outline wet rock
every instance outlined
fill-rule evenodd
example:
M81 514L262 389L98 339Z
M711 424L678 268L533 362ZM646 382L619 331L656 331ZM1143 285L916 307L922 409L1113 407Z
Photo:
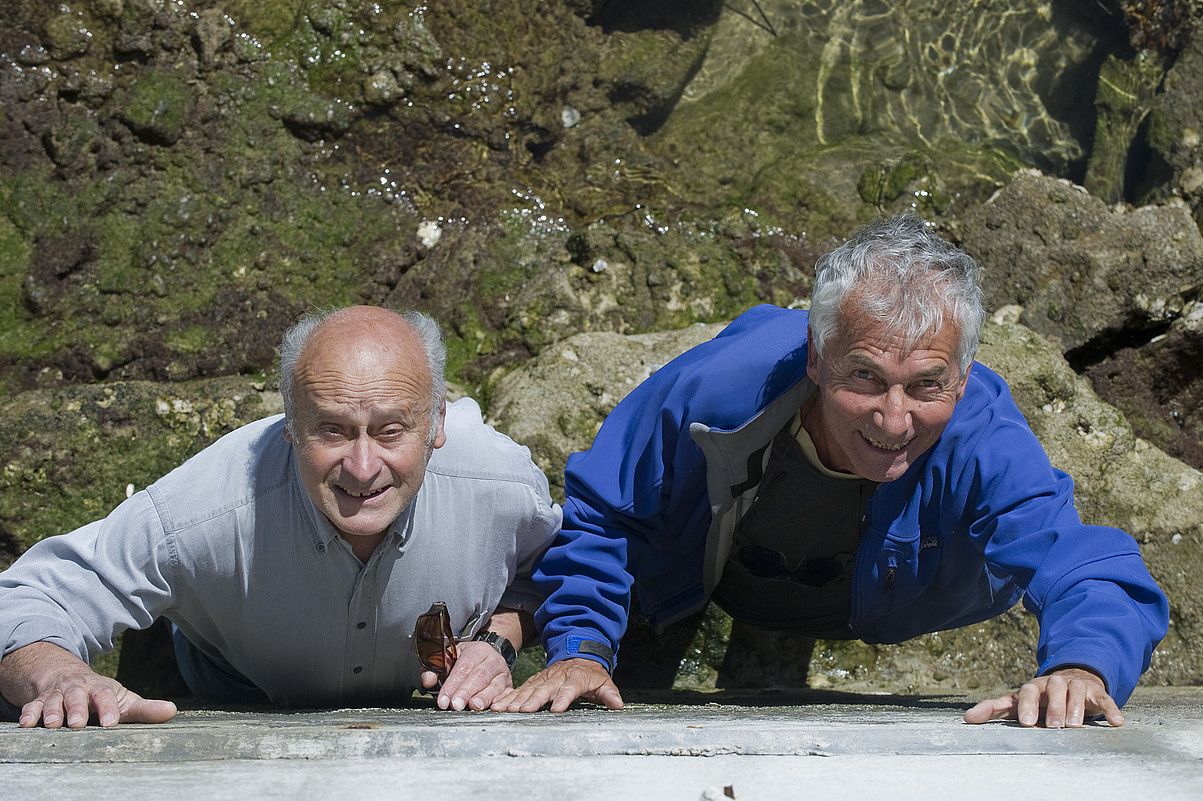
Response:
M639 133L646 134L653 132L663 124L681 96L689 80L701 65L707 49L709 29L699 20L691 36L687 38L672 30L644 30L633 32L613 32L605 39L598 68L598 79L604 84L607 95Z
M70 116L42 136L48 154L57 166L65 168L74 167L79 159L84 156L95 144L100 131L97 121L89 116Z
M53 18L47 23L45 31L45 42L51 56L59 61L85 55L91 46L94 34L88 29L85 19L80 15L69 11Z
M1203 633L1203 595L1193 578L1203 566L1203 475L1137 438L1121 413L1099 400L1085 380L1075 374L1051 341L1011 321L1005 314L985 327L979 359L1005 376L1020 407L1056 465L1076 478L1078 508L1087 522L1121 527L1137 538L1152 572L1171 598L1173 624L1146 680L1152 683L1177 683L1203 669L1203 659L1189 644ZM624 337L611 333L579 334L558 344L494 384L490 412L499 427L530 446L537 463L556 478L569 452L587 447L606 413L654 369L689 347L714 335L719 325ZM881 686L922 688L936 685L971 690L1017 687L1035 670L1036 629L1032 617L1018 607L999 619L964 629L928 635L898 646L871 646L856 642L819 642L809 664L810 686L872 689ZM735 636L725 615L712 607L699 622L676 680L679 687L713 686L726 660L731 673L771 686L796 668L797 659L791 656L775 667L763 656L773 650L763 640L789 636L750 631L739 634L748 654L728 655L725 640Z
M1129 159L1140 128L1151 108L1154 94L1163 76L1160 60L1148 55L1140 55L1128 62L1111 55L1101 66L1095 102L1096 112L1095 130L1084 185L1091 194L1109 203L1124 201Z
M1152 442L1174 457L1203 471L1203 324L1203 305L1195 301L1167 331L1141 346L1121 348L1086 368L1085 373L1098 393L1123 411L1139 436Z
M194 103L193 91L182 75L165 70L152 68L142 73L132 87L124 96L119 112L121 120L138 136L149 143L169 146L175 144L183 133Z
M215 62L217 55L232 39L232 22L221 9L213 8L199 12L192 33L192 40L202 66L212 66Z
M1171 57L1178 53L1184 45L1193 23L1203 17L1203 7L1195 0L1099 0L1098 6L1107 13L1114 22L1125 26L1131 48L1137 51L1145 51Z
M1149 120L1148 141L1156 157L1152 169L1156 178L1162 177L1158 171L1168 172L1167 184L1191 203L1197 220L1203 220L1203 182L1199 177L1203 170L1203 110L1197 101L1203 91L1203 23L1192 28L1189 42L1174 64L1166 74L1162 91L1158 96ZM1147 190L1153 197L1157 197L1156 184Z
M1030 171L1021 173L988 202L964 214L959 231L964 246L983 266L984 301L991 310L1011 303L1024 306L1022 322L1033 329L1058 339L1067 353L1080 349L1102 352L1135 332L1153 330L1174 320L1203 285L1203 238L1183 203L1134 209L1112 208L1067 181Z
M773 230L763 231L737 220L704 232L684 225L658 226L650 215L640 224L597 225L574 232L561 220L548 219L538 208L514 208L502 224L487 227L443 225L437 246L399 277L386 300L398 306L412 305L418 297L452 334L450 363L473 382L481 381L496 369L507 370L522 360L581 330L640 332L725 317L763 298L788 302L810 285L806 272L815 255L809 241Z
M421 11L415 10L397 23L393 31L393 39L407 65L428 77L437 77L440 73L440 64L443 54L441 46L430 30Z

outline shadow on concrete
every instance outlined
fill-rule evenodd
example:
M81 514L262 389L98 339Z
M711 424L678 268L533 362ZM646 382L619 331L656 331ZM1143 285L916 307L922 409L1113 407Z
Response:
M678 706L714 705L752 707L780 707L842 705L862 705L916 709L938 709L963 710L971 706L961 694L906 695L863 693L802 688L794 690L721 690L710 692L675 690L624 690L623 697L626 703Z

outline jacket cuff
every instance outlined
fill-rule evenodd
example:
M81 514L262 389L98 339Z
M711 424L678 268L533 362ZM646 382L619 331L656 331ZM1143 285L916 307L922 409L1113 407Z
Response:
M588 659L602 665L612 675L616 662L616 652L596 634L566 634L554 638L545 644L548 665L568 659L577 658Z

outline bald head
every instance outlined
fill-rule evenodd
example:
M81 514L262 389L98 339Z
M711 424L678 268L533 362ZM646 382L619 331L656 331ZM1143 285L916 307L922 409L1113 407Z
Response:
M416 362L423 375L409 377L429 385L431 412L431 437L437 428L440 419L439 414L446 391L444 372L446 353L438 323L417 311L398 312L374 306L355 306L336 310L310 312L284 334L279 348L280 364L279 387L284 403L287 424L292 428L296 414L295 391L305 378L342 363L360 363L397 364L401 357L421 353L424 358Z

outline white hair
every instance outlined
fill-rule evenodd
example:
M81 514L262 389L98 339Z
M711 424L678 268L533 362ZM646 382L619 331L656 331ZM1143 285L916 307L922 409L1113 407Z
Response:
M340 308L310 311L284 333L278 348L279 360L279 377L278 384L285 410L286 425L292 433L295 416L295 369L304 348L312 334L330 317L344 310ZM428 439L432 441L437 434L440 415L446 392L445 366L446 362L446 349L440 325L430 316L414 310L400 312L386 308L410 325L422 343L431 377L431 418Z
M816 276L808 319L817 352L821 355L826 342L837 330L841 314L853 311L844 307L845 302L856 302L856 310L885 325L888 333L901 335L907 348L951 323L959 329L958 358L962 376L969 367L978 348L984 316L979 266L969 255L932 232L923 220L910 213L880 219L857 230L846 243L821 257L816 264Z

